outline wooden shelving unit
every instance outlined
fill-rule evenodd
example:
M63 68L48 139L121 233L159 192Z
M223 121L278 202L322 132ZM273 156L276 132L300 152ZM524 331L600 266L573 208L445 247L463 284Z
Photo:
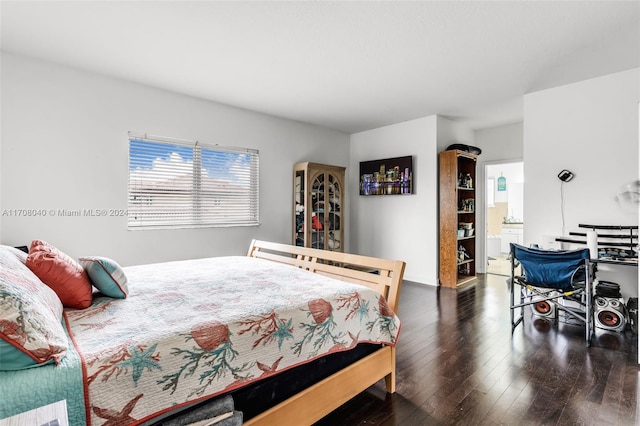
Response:
M476 170L477 156L467 152L456 150L450 150L439 153L439 237L440 241L439 262L439 277L440 285L451 288L458 288L476 282L476 216L475 212L476 200Z
M293 245L343 252L344 242L344 223L343 219L344 197L344 178L346 169L342 167L309 162L305 162L294 165L294 206Z

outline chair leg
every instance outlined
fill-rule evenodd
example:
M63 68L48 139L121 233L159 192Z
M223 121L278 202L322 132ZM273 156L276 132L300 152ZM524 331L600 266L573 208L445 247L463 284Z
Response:
M514 322L514 307L513 309L514 301L514 290L515 284L512 276L509 282L510 299L510 318L512 331L512 333L515 327Z
M591 278L590 263L588 259L585 262L585 291L586 297L585 306L585 334L586 346L589 347L591 343L591 340L593 332L593 320L592 285Z
M519 324L524 321L524 307L520 306L514 307L515 297L515 293L514 295L516 285L513 277L510 281L510 316L512 333ZM523 291L521 286L517 286L520 290L520 305L522 305L523 301ZM515 317L515 312L518 307L520 308L520 314L518 318Z

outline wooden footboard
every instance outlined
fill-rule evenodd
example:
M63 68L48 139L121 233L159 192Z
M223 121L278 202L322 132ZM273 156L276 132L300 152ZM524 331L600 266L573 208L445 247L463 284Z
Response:
M259 415L247 421L245 425L309 425L319 420L381 379L385 379L387 391L391 393L395 391L396 352L394 347L386 346L323 380ZM397 313L400 291L405 266L405 262L387 260L370 257L254 240L247 255L287 264L346 281L362 284L374 289L385 296L390 307Z
M272 408L244 423L246 425L280 425L300 426L313 424L384 377L387 384L387 391L391 393L395 392L395 348L386 346L329 377L286 400ZM392 382L393 386L389 387Z
M288 264L345 281L352 282L367 286L384 295L390 307L397 313L398 299L401 287L405 265L403 261L388 260L366 256L309 248L262 241L253 240L249 249L248 256L255 257Z

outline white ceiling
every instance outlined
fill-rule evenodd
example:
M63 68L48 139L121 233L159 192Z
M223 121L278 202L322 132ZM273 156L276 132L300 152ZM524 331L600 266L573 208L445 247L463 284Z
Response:
M1 50L48 60L226 104L353 133L437 113L465 123L474 129L522 121L522 94L640 66L640 1L415 1L291 2L197 1L72 1L1 1Z

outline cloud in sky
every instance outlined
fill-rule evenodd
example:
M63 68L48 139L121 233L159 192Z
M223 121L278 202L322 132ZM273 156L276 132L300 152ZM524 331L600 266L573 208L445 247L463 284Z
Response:
M189 176L193 175L193 161L185 161L179 153L171 152L167 158L157 157L151 162L150 167L137 167L130 173L132 180L147 181L165 181L173 179L180 176Z
M168 145L155 145L149 153L143 152L146 142L140 142L140 147L136 150L139 145L132 144L130 150L130 157L135 159L131 165L132 169L130 173L131 180L141 182L148 182L165 183L171 180L191 181L194 171L193 148ZM248 154L209 150L205 148L201 150L201 166L200 171L203 179L210 179L212 184L214 180L219 184L230 184L249 187L251 158Z

